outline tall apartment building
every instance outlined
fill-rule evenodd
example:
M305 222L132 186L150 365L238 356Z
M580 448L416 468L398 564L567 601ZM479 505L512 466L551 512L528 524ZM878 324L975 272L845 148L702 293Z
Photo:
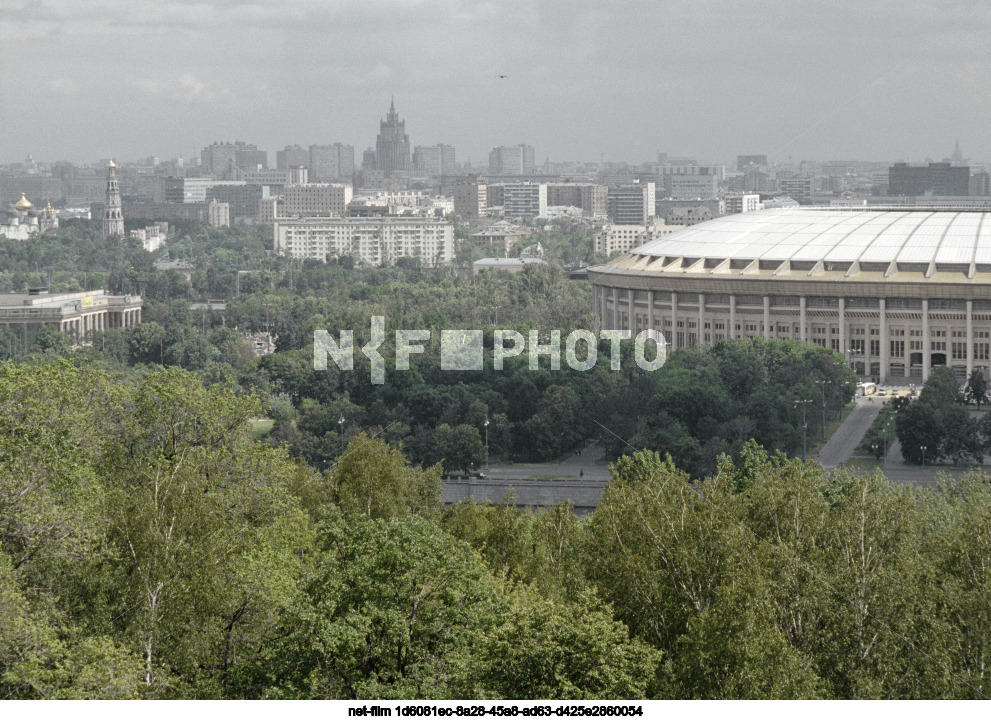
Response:
M789 178L778 178L778 184L780 193L790 197L802 205L806 205L811 203L814 189L814 179L811 177L791 177Z
M164 199L166 203L203 203L206 199L207 190L216 186L243 186L247 183L243 180L216 180L212 178L187 178L167 177L164 182Z
M454 227L449 221L421 218L392 217L352 218L305 218L297 220L276 219L273 227L275 249L278 254L294 258L323 260L348 255L366 264L375 266L392 265L397 259L407 257L418 258L423 267L437 267L454 260Z
M207 207L208 213L208 222L211 227L229 227L231 223L230 208L229 204L217 201L216 199L210 201Z
M230 177L236 167L242 170L255 170L267 167L267 151L259 150L255 144L248 144L241 141L232 142L215 142L201 151L201 163L207 171L221 177Z
M310 145L309 150L309 157L308 166L311 172L311 180L318 182L332 182L340 180L351 180L355 170L355 155L353 146L335 143L331 145Z
M610 220L617 225L642 225L647 223L656 216L655 206L656 194L656 187L654 182L644 182L618 187L609 187L607 198L607 213Z
M486 184L478 182L478 176L471 175L456 184L453 189L454 209L455 214L464 217L477 217L486 213L488 194Z
M521 144L513 146L500 146L493 148L489 155L489 173L493 175L521 175L533 172L535 165L534 147L527 145Z
M922 195L945 196L964 196L969 193L970 171L969 166L955 166L943 161L943 163L930 163L926 166L911 166L906 163L896 163L889 168L888 181L888 194L918 196Z
M277 151L276 156L276 166L278 170L288 171L292 168L303 166L309 167L310 158L310 154L308 150L297 144L297 145L286 146L283 150Z
M987 196L991 195L991 175L986 172L979 172L970 176L969 183L969 190L968 195L973 196Z
M757 194L735 193L737 194L728 194L724 196L725 210L726 214L733 214L747 212L752 212L760 209L760 196Z
M595 217L605 217L607 213L607 204L608 190L607 186L584 183L548 183L548 206L569 206L580 208L584 216Z
M545 217L547 209L547 183L538 183L523 182L503 184L503 204L505 217L525 218Z
M237 180L242 180L249 184L275 186L283 186L289 184L292 180L292 170L275 170L269 169L267 170L258 170L238 172Z
M347 208L353 197L353 190L351 185L344 184L315 183L304 185L290 185L285 187L283 191L283 213L288 216L329 216L344 217L347 213Z
M719 184L718 175L714 173L675 173L663 175L665 197L676 199L702 199L715 197L718 192Z
M438 144L430 146L416 146L413 155L413 163L414 173L419 176L438 176L455 173L455 150L453 146L445 144Z
M606 255L616 252L624 253L643 244L649 240L681 229L685 226L677 225L666 225L663 220L650 225L637 224L633 225L624 225L616 224L603 226L602 230L594 236L594 252Z
M241 184L239 185L216 185L208 189L205 194L205 201L215 200L219 202L228 204L230 218L234 223L257 220L259 212L259 201L271 194L267 185Z

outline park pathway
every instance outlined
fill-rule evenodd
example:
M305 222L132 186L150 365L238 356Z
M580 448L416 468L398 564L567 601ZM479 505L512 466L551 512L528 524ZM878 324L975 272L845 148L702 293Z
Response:
M847 417L832 435L817 456L818 463L826 468L834 468L848 461L853 455L867 431L880 412L884 404L876 400L872 401L859 397L856 408Z

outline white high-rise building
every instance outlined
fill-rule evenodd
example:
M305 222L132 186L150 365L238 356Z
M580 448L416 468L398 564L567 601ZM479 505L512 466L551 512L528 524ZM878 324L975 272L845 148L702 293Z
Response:
M393 264L400 258L418 258L423 267L435 267L451 262L454 258L454 227L449 221L421 218L393 217L351 217L347 218L304 218L296 220L276 219L274 226L274 246L278 254L294 258L325 260L343 256L350 256L363 263L376 266Z
M537 183L523 182L521 183L510 183L503 185L503 202L505 217L524 218L545 217L547 212L547 183Z

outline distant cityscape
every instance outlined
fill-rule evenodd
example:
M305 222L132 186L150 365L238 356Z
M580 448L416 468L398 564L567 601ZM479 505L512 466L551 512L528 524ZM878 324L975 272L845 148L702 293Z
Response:
M374 146L366 147L358 164L354 145L341 142L288 146L274 152L274 165L270 165L270 152L242 140L212 142L195 157L108 159L86 165L33 159L0 167L0 200L8 209L0 237L24 240L71 217L103 218L105 234L135 234L153 251L167 234L168 222L193 220L215 225L271 224L274 254L323 260L347 254L372 265L412 256L430 268L452 261L454 254L453 216L503 226L473 234L475 241L498 245L505 258L522 234L513 223L562 218L599 226L594 250L605 255L626 251L672 231L724 215L777 207L820 205L984 207L991 203L991 177L987 166L969 163L957 142L948 158L917 163L870 161L772 161L766 154L740 154L734 164L714 164L657 151L655 161L637 164L617 162L537 162L536 148L524 142L492 148L486 165L458 161L456 149L450 144L414 145L393 99L379 126ZM128 218L157 222L143 228L129 227Z

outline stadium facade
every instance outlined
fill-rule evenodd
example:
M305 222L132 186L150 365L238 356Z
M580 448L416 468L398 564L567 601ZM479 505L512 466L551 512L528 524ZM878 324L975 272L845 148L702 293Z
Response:
M605 264L588 269L593 285L593 307L604 329L641 331L650 327L663 333L670 351L725 339L754 337L799 339L841 352L859 376L890 384L921 383L936 367L950 365L961 382L975 370L991 376L991 212L966 208L803 208L736 214L701 223L651 241Z

